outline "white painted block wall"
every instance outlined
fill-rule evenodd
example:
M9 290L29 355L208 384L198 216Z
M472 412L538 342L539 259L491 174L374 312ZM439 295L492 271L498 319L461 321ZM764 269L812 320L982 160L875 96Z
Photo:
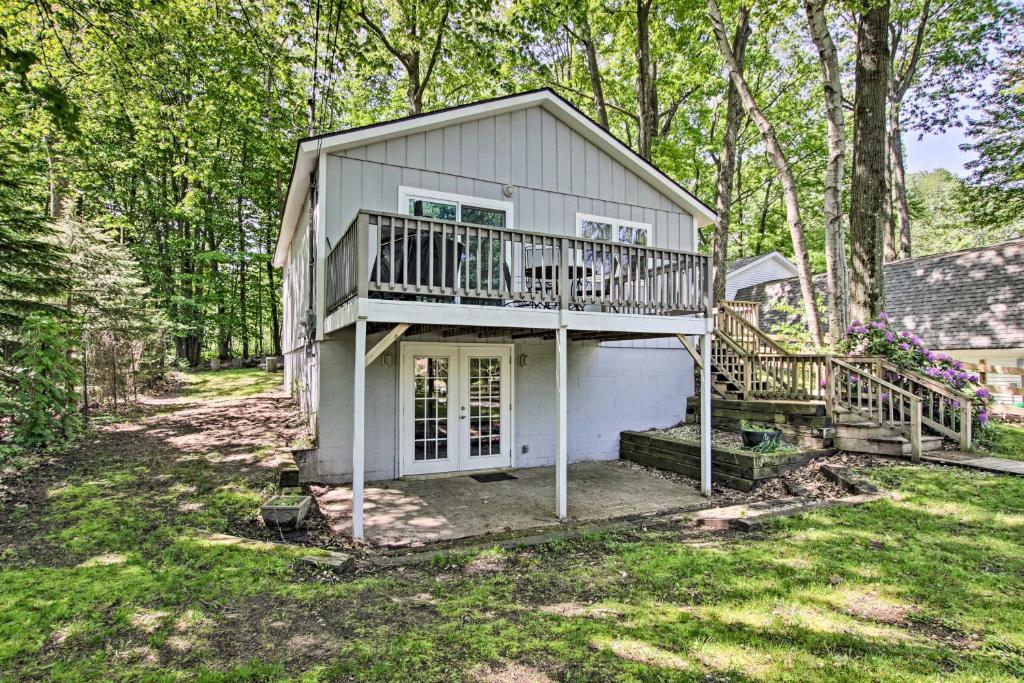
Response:
M683 348L609 348L593 342L569 344L568 453L569 462L618 459L619 433L624 430L671 426L683 420L686 400L694 391L693 362ZM555 414L554 341L528 341L514 344L513 361L514 405L514 461L517 468L554 465ZM352 331L348 330L320 344L320 374L319 449L316 462L304 476L311 481L338 483L351 480ZM398 346L390 350L393 361L387 368L378 359L367 370L366 439L366 477L368 481L392 479L397 475L398 449ZM520 355L526 353L527 366L519 367ZM416 341L435 341L419 336ZM474 337L462 341L480 342ZM368 347L378 337L369 338Z

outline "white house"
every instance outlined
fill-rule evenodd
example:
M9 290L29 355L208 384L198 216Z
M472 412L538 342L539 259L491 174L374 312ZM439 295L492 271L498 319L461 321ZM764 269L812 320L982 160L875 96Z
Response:
M728 264L726 278L726 300L735 300L739 290L767 282L795 277L799 274L796 265L789 259L778 251L773 251L768 253L737 259Z
M696 252L697 229L713 221L713 211L553 92L543 89L305 139L298 146L274 261L284 272L284 334L286 382L310 420L317 443L300 462L300 479L311 482L352 484L352 535L363 537L363 481L488 469L554 466L556 514L566 516L566 463L617 457L620 431L672 425L683 420L687 398L694 393L694 356L708 358L712 328L709 258ZM705 433L702 490L710 492L710 441ZM699 354L690 338L704 338Z

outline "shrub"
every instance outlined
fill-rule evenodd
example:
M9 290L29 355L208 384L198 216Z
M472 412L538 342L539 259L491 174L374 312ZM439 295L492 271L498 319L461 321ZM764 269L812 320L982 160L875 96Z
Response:
M70 356L72 345L68 341L67 331L59 321L49 316L34 314L27 318L21 328L22 345L13 356L15 375L12 397L17 407L14 422L14 440L23 447L36 448L51 446L72 438L80 429L81 423L74 392L78 379L76 364Z
M892 326L888 315L882 311L877 319L866 323L855 321L850 325L846 339L839 345L842 350L852 355L880 356L887 359L898 367L923 374L959 393L963 400L972 403L974 420L977 428L984 429L988 423L993 399L989 391L979 382L978 375L968 372L961 361L955 359L946 354L927 349L919 338L911 332L897 330ZM955 401L951 408L959 408L959 402Z

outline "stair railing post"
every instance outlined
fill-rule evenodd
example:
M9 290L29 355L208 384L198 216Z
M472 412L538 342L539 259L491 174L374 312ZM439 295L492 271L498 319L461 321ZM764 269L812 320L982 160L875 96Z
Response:
M559 307L563 310L567 310L570 304L569 269L569 240L563 236L560 240L560 261L558 269Z
M752 380L755 366L753 355L747 355L743 357L744 367L743 390L743 400L751 400L752 384L753 384Z
M972 408L970 401L962 397L960 408L960 446L961 450L966 451L971 448L973 423Z
M910 399L910 419L911 460L915 463L920 462L922 451L922 407L919 397L913 396Z

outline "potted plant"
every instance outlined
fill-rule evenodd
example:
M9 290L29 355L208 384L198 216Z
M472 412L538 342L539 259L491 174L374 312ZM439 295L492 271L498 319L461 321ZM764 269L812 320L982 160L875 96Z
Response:
M261 507L261 514L268 527L277 527L290 529L296 527L305 517L310 507L311 497L307 495L275 495Z
M752 448L766 441L775 440L780 440L782 432L778 428L773 425L753 422L746 420L741 421L741 429L742 439L745 447Z

